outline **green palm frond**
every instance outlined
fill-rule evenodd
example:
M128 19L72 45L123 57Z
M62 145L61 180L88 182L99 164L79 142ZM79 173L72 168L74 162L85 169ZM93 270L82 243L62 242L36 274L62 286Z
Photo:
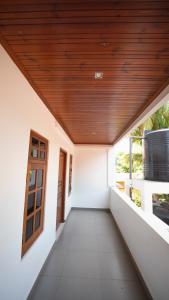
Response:
M133 131L131 135L137 136L141 136L144 134L144 130L156 130L165 128L169 128L169 102L165 104L159 109L150 117L141 125ZM136 139L132 142L140 143L140 141Z
M168 102L159 109L150 117L142 124L134 130L131 134L131 136L137 136L139 137L144 135L144 131L147 130L156 130L165 128L169 128L169 102ZM142 140L136 138L134 139L133 140L133 145L138 146L134 148L136 148L138 153L133 152L132 157L132 164L133 172L142 172L142 165L143 167L141 148L140 146L142 145ZM116 168L117 172L129 172L129 154L124 153L120 153L117 158L116 164Z

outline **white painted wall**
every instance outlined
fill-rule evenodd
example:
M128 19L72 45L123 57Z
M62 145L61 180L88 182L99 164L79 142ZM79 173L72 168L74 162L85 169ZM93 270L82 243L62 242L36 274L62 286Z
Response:
M75 152L74 167L74 181L73 200L72 205L73 207L94 208L109 208L109 198L108 175L108 155L109 147L105 146L76 146Z
M137 189L141 192L141 198L142 206L143 210L149 213L153 213L153 194L169 194L169 186L168 182L164 182L144 180L133 179L132 182L132 186ZM127 181L127 183L129 187L129 183Z
M1 46L0 48L0 135L1 139L0 152L0 165L1 169L0 176L0 270L1 274L0 285L0 299L7 300L25 300L46 258L56 238L56 233L55 229L56 221L57 182L58 174L59 150L60 146L69 153L74 153L74 146L70 140L32 88ZM49 156L47 178L47 183L45 213L44 231L21 260L21 249L22 231L26 178L29 141L30 132L31 128L49 140ZM65 218L68 214L71 206L71 197L68 198L68 192L66 188L66 203ZM68 159L67 170L67 185L68 183L68 171L69 161Z
M155 217L151 214L146 214L142 209L137 207L129 198L128 196L121 192L114 188L111 193L111 202L110 204L112 213L128 246L137 265L145 281L154 300L169 300L169 230L168 232L169 227L164 224L164 226L159 226L158 218Z

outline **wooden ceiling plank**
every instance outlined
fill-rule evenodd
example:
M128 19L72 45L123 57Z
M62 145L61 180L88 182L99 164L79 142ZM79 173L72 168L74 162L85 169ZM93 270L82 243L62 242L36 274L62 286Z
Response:
M149 0L129 1L105 1L63 0L58 2L51 0L6 0L0 7L0 31L3 36L3 45L32 85L35 90L64 129L75 143L99 144L110 144L117 139L131 122L152 100L165 85L169 76L169 1L155 1ZM95 72L103 72L103 79L99 80L94 79Z

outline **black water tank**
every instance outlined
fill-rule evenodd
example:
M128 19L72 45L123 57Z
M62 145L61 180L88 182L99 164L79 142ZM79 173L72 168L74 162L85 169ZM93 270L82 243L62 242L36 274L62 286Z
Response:
M158 181L169 182L169 129L163 129L161 130L145 132L144 149L144 179L147 180Z

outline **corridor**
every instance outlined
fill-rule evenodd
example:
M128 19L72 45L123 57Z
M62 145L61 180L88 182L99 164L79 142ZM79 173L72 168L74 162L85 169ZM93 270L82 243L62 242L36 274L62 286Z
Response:
M143 288L138 278L122 240L113 221L111 214L105 211L91 210L72 210L65 225L64 230L41 274L40 279L32 295L31 300L116 300L142 300L147 299Z

